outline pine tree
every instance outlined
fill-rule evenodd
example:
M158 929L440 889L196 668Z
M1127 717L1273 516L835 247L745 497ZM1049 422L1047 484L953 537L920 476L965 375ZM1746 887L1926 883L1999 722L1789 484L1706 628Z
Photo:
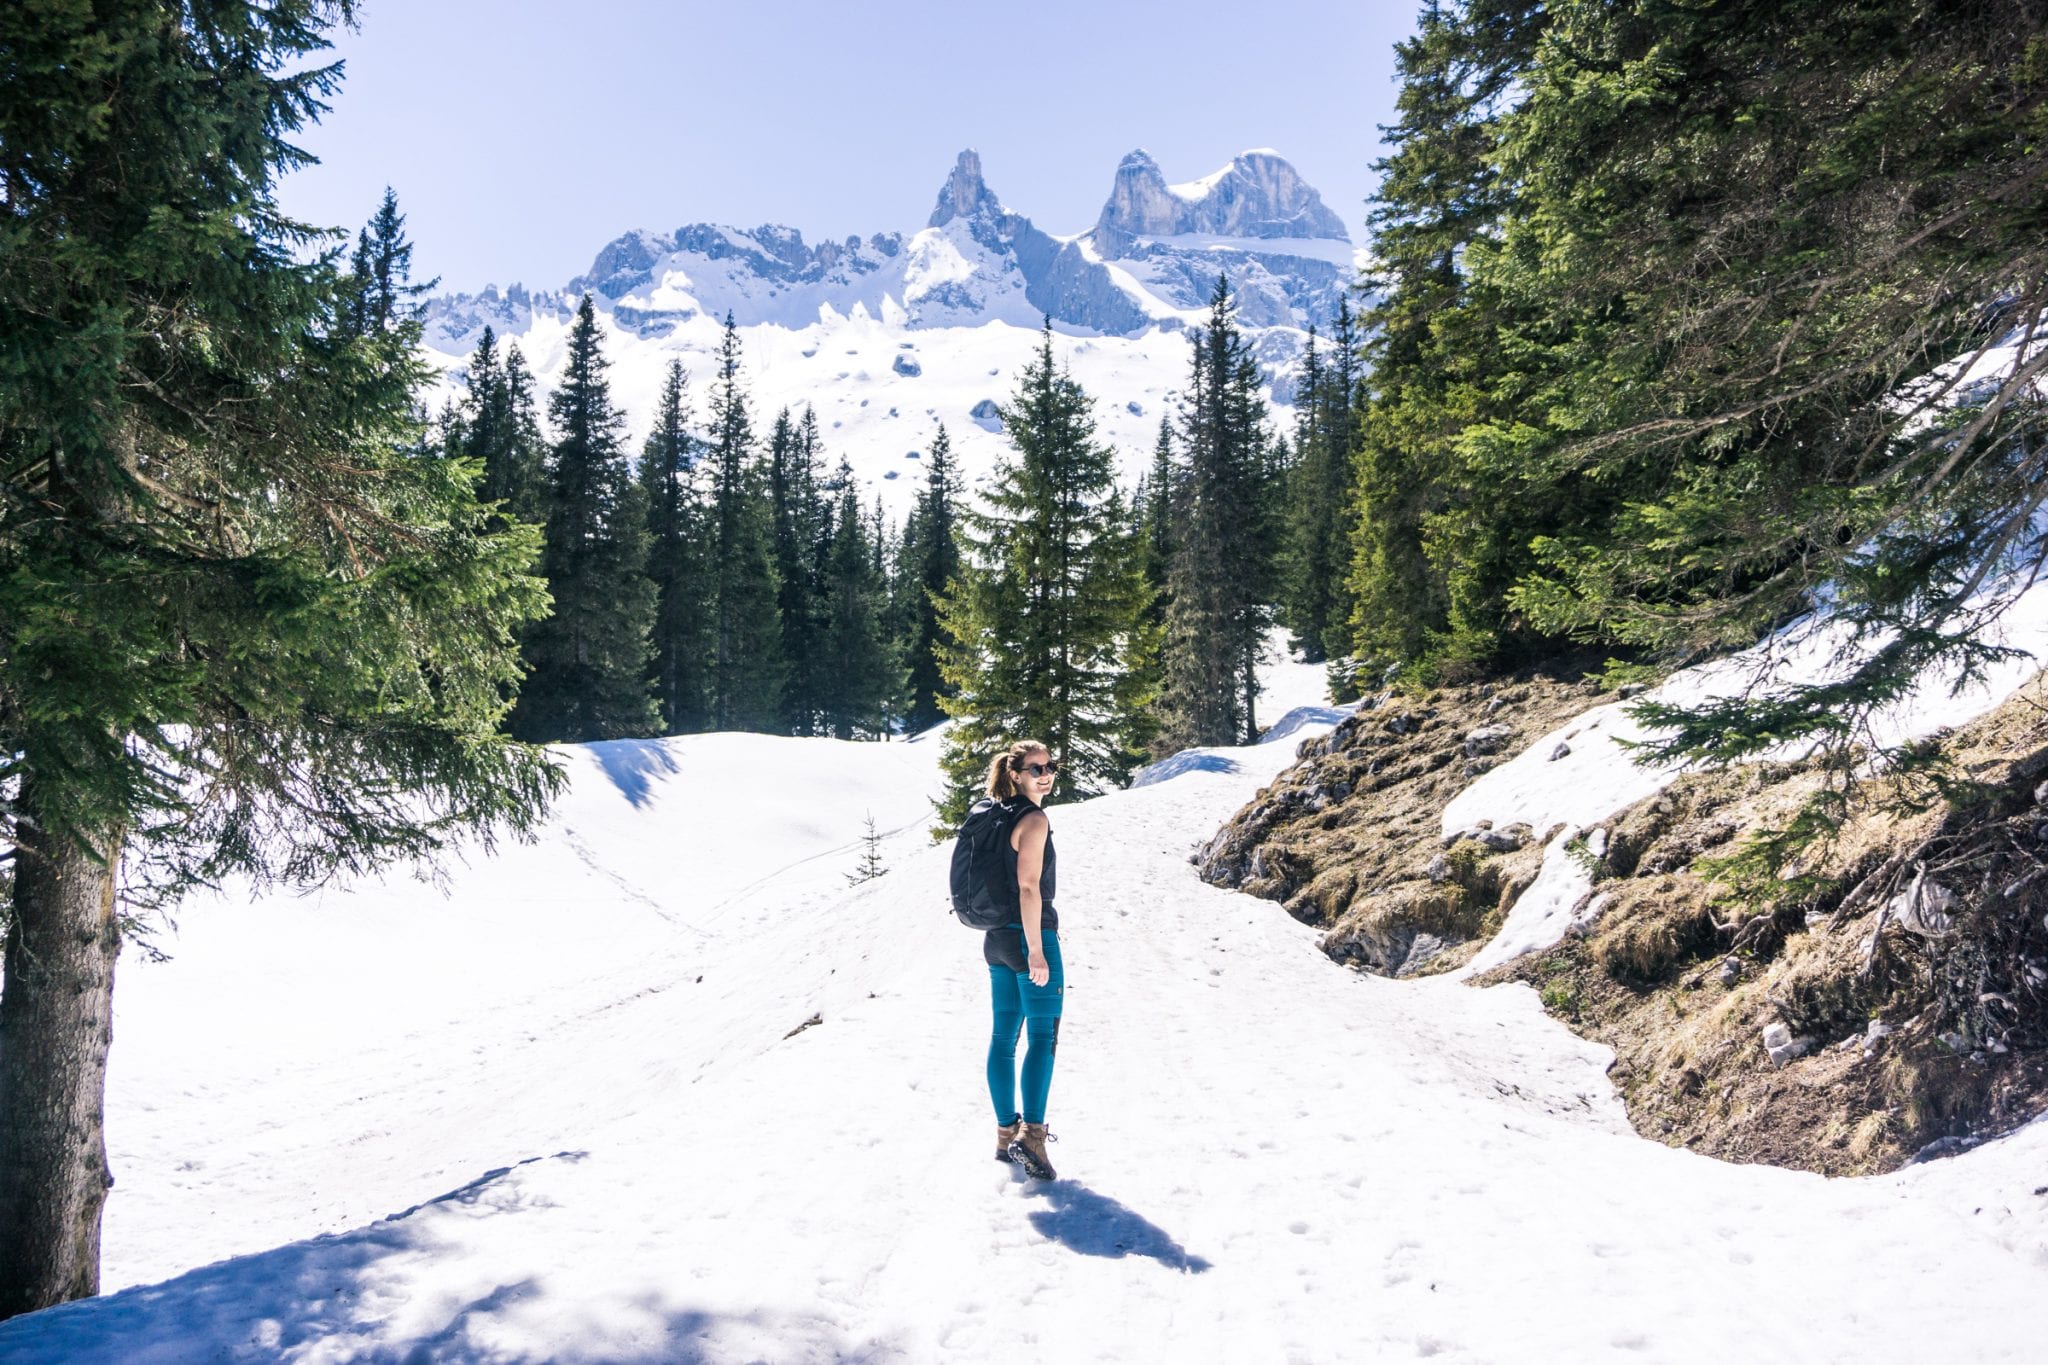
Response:
M550 400L549 415L559 435L552 452L542 568L555 603L552 615L530 632L524 644L530 671L512 718L513 733L528 740L577 742L643 736L659 730L660 718L648 686L650 638L656 607L656 587L647 575L647 511L644 493L630 479L620 437L625 420L611 400L594 306L586 293L572 326L561 384Z
M1256 741L1257 668L1276 593L1277 525L1273 512L1276 480L1257 368L1235 317L1235 301L1221 275L1211 299L1210 325L1194 334L1189 388L1183 402L1181 507L1169 577L1172 594L1163 653L1162 750Z
M958 825L977 790L991 754L1019 737L1037 737L1064 762L1057 801L1092 796L1124 782L1149 741L1152 658L1157 642L1143 620L1148 596L1127 509L1115 485L1111 452L1097 441L1088 396L1066 371L1055 366L1050 322L1001 419L1015 457L996 469L985 507L963 513L963 566L938 610L943 629L955 643L941 650L941 674L957 692L940 703L952 719L942 761L950 786L939 812L944 825Z
M1498 596L1540 628L1677 655L1747 641L1825 597L1836 620L1863 640L1865 653L1823 681L1763 689L1702 710L1644 711L1673 725L1661 756L1731 760L1805 740L1847 781L1871 765L1867 718L1933 673L1966 679L2002 655L1984 629L2048 561L2038 512L2048 493L2038 320L2048 308L2042 100L2048 17L2039 5L1787 7L1743 0L1698 11L1660 7L1641 14L1579 0L1553 17L1575 40L1539 48L1526 101L1501 118L1500 168L1521 187L1515 212L1471 267L1501 303L1489 313L1525 400L1480 411L1460 441L1562 510L1518 531L1524 554ZM1623 116L1612 103L1622 90L1643 117Z
M788 731L799 736L819 733L823 689L834 665L822 642L825 588L819 577L817 547L826 532L828 513L819 478L820 445L814 412L807 408L801 421L792 421L787 408L778 413L769 444L769 491L772 547L777 579L782 654L786 668L784 708Z
M885 875L888 869L881 853L881 836L871 811L866 815L862 840L862 853L855 872L847 877L849 884L857 886Z
M1163 633L1168 605L1171 599L1170 570L1175 551L1178 524L1183 511L1181 471L1175 457L1171 417L1162 417L1149 474L1141 485L1140 520L1144 529L1143 558L1147 582L1154 596L1147 617Z
M1429 536L1453 528L1445 515L1475 490L1456 443L1473 399L1489 390L1489 376L1506 368L1469 286L1470 249L1493 233L1513 202L1513 185L1500 176L1494 150L1498 110L1522 78L1550 15L1536 0L1476 0L1462 5L1427 5L1414 35L1395 47L1402 83L1372 215L1375 303L1359 321L1367 342L1362 416L1353 468L1355 491L1351 570L1352 652L1380 662L1427 665L1432 654L1457 660L1482 656L1493 647L1493 618L1460 579L1478 569L1477 557ZM1511 502L1498 487L1479 493L1495 509Z
M885 580L876 568L869 530L859 512L857 492L850 467L842 460L837 481L841 489L823 587L826 610L821 639L823 656L831 662L818 681L823 729L836 738L880 737L886 733L892 703L901 689L901 667L885 626Z
M638 474L648 514L647 575L655 587L656 605L651 632L650 678L664 733L685 733L705 728L708 567L703 550L704 512L697 468L698 444L689 431L690 413L687 378L680 361L672 361L656 408L654 424L642 451Z
M1824 597L1865 649L1822 683L1766 687L1702 710L1642 708L1668 731L1648 757L1734 759L1803 739L1845 779L1869 766L1866 719L1933 668L1967 675L1994 656L1981 629L2048 555L2034 516L2043 499L2041 354L2030 342L2048 299L2039 95L2048 21L2039 6L1630 5L1611 0L1468 0L1431 7L1399 56L1405 85L1371 225L1380 297L1363 321L1369 367L1360 428L1353 618L1359 650L1430 672L1486 667L1575 638L1678 656L1746 642Z
M547 442L540 423L536 382L516 341L506 346L502 375L507 422L501 465L502 494L507 512L517 521L538 525L546 520L548 491Z
M411 280L411 260L414 248L404 233L405 217L398 212L395 192L387 186L377 213L359 233L352 257L349 277L353 294L346 313L347 329L359 335L375 330L384 330L417 313L417 300L433 288L439 279L417 282Z
M544 607L530 529L493 527L474 495L471 467L425 445L414 402L429 378L411 316L368 331L351 326L357 289L271 199L275 178L305 160L289 143L338 85L338 66L299 69L347 4L182 5L106 0L88 6L0 5L0 447L0 840L12 853L0 1011L0 1318L97 1292L101 1215L109 1187L102 1103L119 941L188 889L229 879L301 885L432 854L465 834L529 830L559 778L542 753L498 737L502 690L518 676L512 632Z
M481 474L480 495L485 501L500 504L506 519L537 524L545 518L545 472L534 419L532 383L515 342L500 359L493 330L486 326L469 363L467 391L451 425L451 439L446 445L474 462Z
M1293 468L1287 480L1283 613L1294 643L1308 662L1322 662L1333 650L1341 655L1348 645L1350 607L1346 590L1350 555L1349 530L1355 497L1352 393L1356 382L1356 325L1347 300L1341 296L1328 352L1319 351L1316 330L1311 328L1297 401Z
M712 546L710 720L713 730L785 731L784 691L786 675L778 601L779 587L773 559L771 512L762 473L753 457L753 437L746 393L740 383L741 351L733 316L727 314L711 401L709 457L712 485L707 542Z
M942 700L955 692L940 673L940 658L945 651L958 645L944 630L938 606L960 571L959 506L949 435L941 423L927 453L927 484L905 527L901 551L901 638L908 670L905 725L912 731L923 731L943 719Z

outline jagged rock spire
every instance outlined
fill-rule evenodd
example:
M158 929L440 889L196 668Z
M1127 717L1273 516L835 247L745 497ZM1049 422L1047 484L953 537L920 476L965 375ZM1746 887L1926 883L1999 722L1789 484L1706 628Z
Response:
M1001 212L1001 204L988 189L983 179L979 153L973 149L965 149L959 153L954 167L946 183L941 187L936 205L926 226L939 228L956 217L972 217L983 210Z

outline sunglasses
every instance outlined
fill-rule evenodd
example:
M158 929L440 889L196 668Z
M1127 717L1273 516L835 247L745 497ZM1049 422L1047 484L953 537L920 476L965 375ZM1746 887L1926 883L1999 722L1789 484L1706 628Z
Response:
M1029 763L1021 765L1019 770L1035 778L1049 777L1058 773L1060 766L1058 760L1052 760L1046 763Z

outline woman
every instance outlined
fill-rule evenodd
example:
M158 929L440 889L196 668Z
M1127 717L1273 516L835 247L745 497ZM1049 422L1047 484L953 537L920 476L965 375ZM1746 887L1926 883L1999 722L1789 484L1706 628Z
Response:
M1063 998L1063 977L1054 904L1055 858L1049 821L1041 808L1051 789L1059 766L1042 743L1026 740L1013 744L990 764L986 795L1015 810L1005 860L1014 866L1019 922L985 932L984 957L990 972L993 1024L986 1075L998 1122L997 1160L1018 1162L1033 1179L1052 1180L1057 1176L1046 1154L1045 1111L1053 1069ZM1028 1026L1028 1046L1022 1069L1022 1105L1019 1109L1016 1052L1020 1029Z

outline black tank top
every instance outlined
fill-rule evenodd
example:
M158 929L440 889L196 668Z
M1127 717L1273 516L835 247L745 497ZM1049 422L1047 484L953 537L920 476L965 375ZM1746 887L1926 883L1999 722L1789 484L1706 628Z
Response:
M1021 972L1028 969L1028 951L1020 921L985 932L984 940L984 960L990 965L999 965ZM1056 856L1049 822L1040 873L1041 931L1058 931L1058 915L1054 903L1056 887ZM1009 841L1004 842L1005 863L1014 886L1018 852Z

